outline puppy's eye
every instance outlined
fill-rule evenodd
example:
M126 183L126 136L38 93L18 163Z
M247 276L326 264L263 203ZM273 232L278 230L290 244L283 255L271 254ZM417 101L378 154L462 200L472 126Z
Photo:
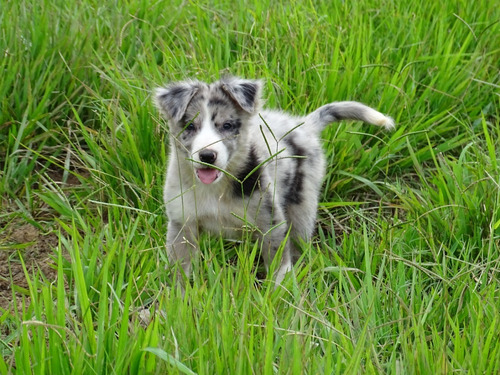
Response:
M222 127L225 130L230 130L234 127L233 126L231 123L227 122L225 122Z
M192 123L187 124L184 128L187 131L191 131L195 130L195 125Z

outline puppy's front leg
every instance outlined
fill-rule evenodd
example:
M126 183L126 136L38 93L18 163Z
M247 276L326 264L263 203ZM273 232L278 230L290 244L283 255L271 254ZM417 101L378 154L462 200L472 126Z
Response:
M178 267L177 277L177 282L184 292L184 279L189 278L191 271L191 266L193 254L198 250L196 243L197 235L198 232L196 224L192 222L187 222L182 224L172 219L168 224L167 241L167 255L170 264Z

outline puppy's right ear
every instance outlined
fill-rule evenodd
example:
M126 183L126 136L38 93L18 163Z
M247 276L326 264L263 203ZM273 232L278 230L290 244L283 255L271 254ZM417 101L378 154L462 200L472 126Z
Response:
M174 83L164 88L157 88L155 91L155 104L166 117L176 122L177 122L183 117L190 102L193 97L199 90L199 86L194 82L177 82L179 83Z
M222 89L245 111L251 114L257 113L261 105L261 100L262 82L259 80L252 80L242 79L235 77L226 77L221 80Z

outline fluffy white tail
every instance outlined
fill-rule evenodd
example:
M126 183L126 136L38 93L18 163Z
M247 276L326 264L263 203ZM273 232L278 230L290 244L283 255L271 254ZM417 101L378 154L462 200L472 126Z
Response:
M342 102L334 102L323 106L308 115L305 121L305 125L320 131L330 123L345 120L359 120L371 124L383 127L387 130L391 130L395 128L395 124L393 119L361 103L350 101L344 101Z

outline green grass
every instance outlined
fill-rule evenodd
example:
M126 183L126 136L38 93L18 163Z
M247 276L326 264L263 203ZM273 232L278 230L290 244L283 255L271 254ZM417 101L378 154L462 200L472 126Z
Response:
M500 374L500 9L489 1L276 2L225 1L214 4L189 1L4 1L0 6L0 252L7 255L9 273L0 275L0 280L12 283L11 305L0 308L0 373L280 374ZM167 153L168 128L150 101L154 86L188 77L211 81L226 73L265 79L267 105L302 114L334 100L359 100L395 117L398 128L389 134L360 123L333 125L323 133L328 164L314 241L305 246L304 260L278 290L260 275L258 246L251 243L229 243L205 236L201 241L202 255L185 298L170 288L173 273L167 268L164 248L166 227L161 192ZM58 238L51 254L52 276L25 261L32 244L15 242L7 234L28 223L40 233L40 241L49 236ZM142 324L138 314L145 303L158 307L150 323ZM15 268L26 275L21 286L11 282Z

